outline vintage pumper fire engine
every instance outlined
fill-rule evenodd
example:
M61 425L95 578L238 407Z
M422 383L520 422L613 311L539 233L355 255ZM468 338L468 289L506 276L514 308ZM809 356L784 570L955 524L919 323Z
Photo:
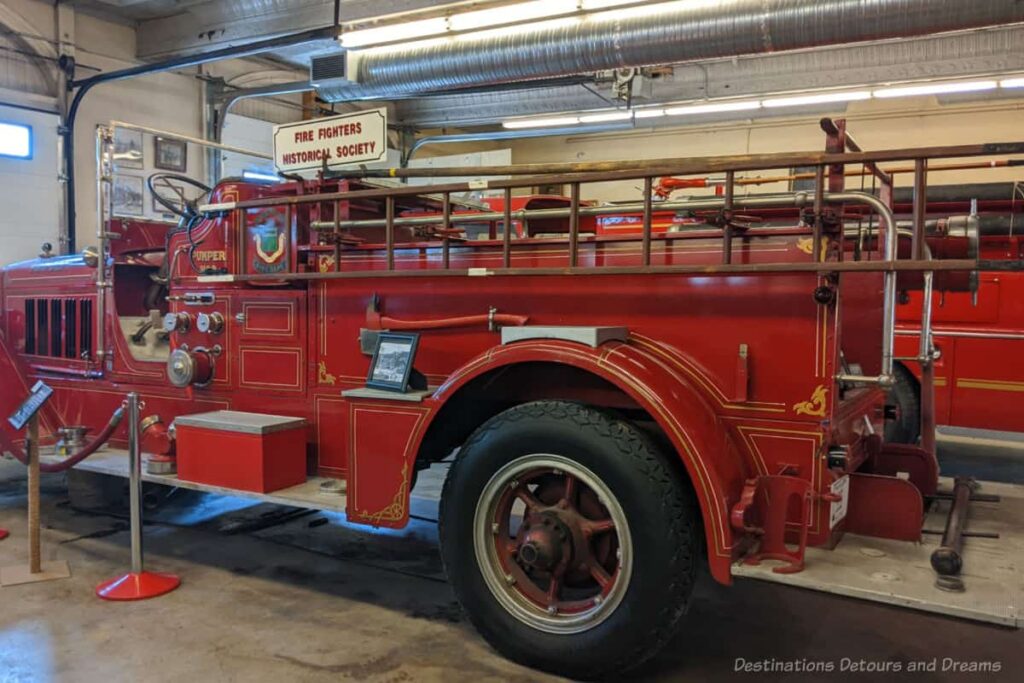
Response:
M417 473L456 453L441 498L440 534L444 563L458 598L481 633L504 654L529 665L578 677L605 675L637 665L666 643L686 609L700 564L720 583L731 584L736 567L766 561L779 573L801 572L807 548L834 548L853 535L917 542L939 483L929 399L933 361L927 305L914 359L922 369L922 445L890 444L883 439L893 369L895 312L900 292L967 289L974 271L1014 266L978 260L971 235L928 235L919 198L912 227L901 233L890 207L891 184L878 194L844 189L844 167L862 166L885 180L880 164L1023 153L1021 143L861 153L838 125L825 152L609 164L474 169L512 179L382 188L363 173L262 185L228 179L209 189L196 180L157 174L149 183L189 183L204 196L183 206L167 202L182 218L177 228L111 219L100 201L100 249L9 265L2 274L2 401L7 411L38 378L56 390L42 425L51 444L65 427L82 425L100 433L69 454L75 464L110 437L96 458L123 457L124 426L108 420L131 390L146 402L141 427L153 481L323 504L309 486L345 482L344 508L351 522L394 529L406 526ZM367 373L382 332L418 333L413 368L422 381L396 393L366 387ZM777 194L740 194L733 180L746 171L816 167L814 190ZM722 196L656 201L658 177L725 173ZM616 180L640 181L646 190L634 206L581 201L581 186ZM110 129L100 129L100 196L108 196ZM568 185L568 197L523 197L519 191L544 183ZM483 207L459 198L482 185L504 197ZM3 450L19 456L23 437L3 427ZM605 231L610 217L639 222L636 232ZM849 212L873 218L851 236ZM775 210L792 212L793 220L769 220Z

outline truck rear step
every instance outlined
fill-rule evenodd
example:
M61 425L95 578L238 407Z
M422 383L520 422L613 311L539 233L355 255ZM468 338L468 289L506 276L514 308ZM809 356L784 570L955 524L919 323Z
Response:
M936 575L930 563L931 554L940 544L950 501L941 500L934 504L925 519L923 528L941 533L923 535L921 544L846 534L834 550L807 548L804 571L788 574L775 573L771 569L779 563L766 560L759 565L748 565L738 562L732 567L734 576L768 581L974 620L1020 628L1024 623L1024 530L1019 523L1024 517L1024 486L983 481L979 492L1000 496L1000 503L971 501L967 528L969 532L997 533L999 538L970 537L965 539L963 550L964 565L962 575L965 592L948 592L935 587ZM939 488L952 489L952 481L944 478Z

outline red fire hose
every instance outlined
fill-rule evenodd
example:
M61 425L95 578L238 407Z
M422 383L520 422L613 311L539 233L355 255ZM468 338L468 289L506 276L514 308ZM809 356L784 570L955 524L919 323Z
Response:
M63 472L73 467L91 455L107 442L122 420L124 415L124 406L115 410L108 423L94 439L75 454L57 463L40 463L40 471L44 473L56 473ZM0 450L8 451L24 465L28 465L28 459L26 455L3 430L0 430Z

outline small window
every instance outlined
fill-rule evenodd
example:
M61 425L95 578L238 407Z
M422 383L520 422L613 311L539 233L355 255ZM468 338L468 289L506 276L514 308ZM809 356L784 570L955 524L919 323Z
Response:
M20 159L32 159L32 130L31 126L13 123L0 122L0 157L8 157Z

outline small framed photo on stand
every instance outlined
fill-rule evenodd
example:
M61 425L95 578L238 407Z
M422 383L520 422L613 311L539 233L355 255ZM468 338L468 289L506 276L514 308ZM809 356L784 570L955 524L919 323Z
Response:
M367 387L388 391L405 392L410 388L410 383L417 385L422 383L422 375L413 370L413 366L418 345L419 334L413 333L381 332L378 336L376 348L371 362L366 384ZM412 388L426 388L418 386Z

